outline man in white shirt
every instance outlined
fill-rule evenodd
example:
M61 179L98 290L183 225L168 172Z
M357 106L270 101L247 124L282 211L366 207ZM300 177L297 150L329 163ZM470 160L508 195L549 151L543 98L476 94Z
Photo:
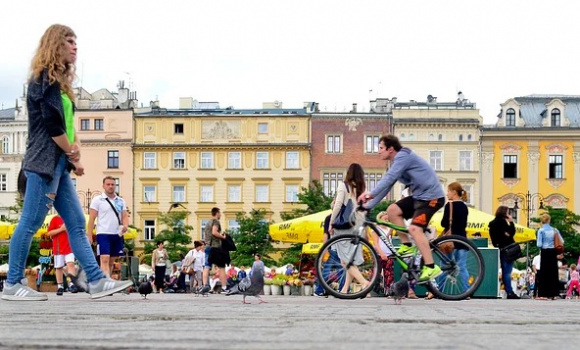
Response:
M87 235L92 245L92 228L94 227L95 219L97 219L96 235L97 239L97 255L100 255L100 266L102 270L107 276L111 275L113 261L110 257L116 257L124 255L123 235L127 232L128 228L129 219L126 205L124 200L115 194L115 179L110 176L106 176L103 180L103 185L104 193L96 197L91 201L89 215L88 228Z
M540 277L540 269L541 257L539 253L533 258L532 265L532 269L535 275L534 285L533 298L537 297L538 291L538 287L540 280L539 275Z

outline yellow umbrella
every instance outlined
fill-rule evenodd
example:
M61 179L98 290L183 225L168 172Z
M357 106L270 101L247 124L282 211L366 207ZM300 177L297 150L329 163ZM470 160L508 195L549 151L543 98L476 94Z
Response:
M317 254L319 251L323 244L324 243L307 243L303 245L302 249L302 253L305 254Z
M476 232L480 233L482 237L489 239L489 230L488 226L489 222L493 220L494 216L490 214L469 207L468 221L466 229L468 237L472 237ZM516 233L514 238L517 243L535 240L536 236L535 230L516 224ZM430 224L436 227L438 233L442 233L443 229L441 225L441 220L443 216L443 210L441 210L434 214Z
M321 212L270 225L269 228L270 235L273 240L291 243L322 242L324 220L331 212L331 210L327 210Z
M39 238L44 234L46 234L48 226L49 226L50 222L56 215L47 215L42 225L39 229L34 236L34 237ZM129 228L127 232L124 236L124 240L133 239L137 237L137 230L132 228ZM88 223L89 218L88 214L85 214L85 219L88 225ZM11 232L8 233L10 237L13 233L13 228ZM1 230L0 228L0 239L1 237ZM94 230L93 228L93 232L94 234Z

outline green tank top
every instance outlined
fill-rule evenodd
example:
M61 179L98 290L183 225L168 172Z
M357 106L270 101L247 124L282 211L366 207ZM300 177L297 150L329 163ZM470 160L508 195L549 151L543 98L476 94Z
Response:
M61 95L63 106L65 122L66 131L67 137L70 143L74 143L75 134L74 127L74 121L73 104L71 100L67 94L61 91Z

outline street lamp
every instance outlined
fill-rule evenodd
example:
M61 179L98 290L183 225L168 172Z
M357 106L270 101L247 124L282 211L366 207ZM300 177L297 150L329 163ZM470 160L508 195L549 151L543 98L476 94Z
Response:
M529 190L525 193L519 193L513 194L519 199L515 201L513 209L517 210L521 207L517 205L521 200L522 204L521 210L527 211L526 212L527 223L526 227L530 227L530 212L535 210L534 207L534 202L539 199L539 205L538 209L544 209L544 198L542 194L538 193L530 193ZM529 266L529 240L526 244L526 262Z
M89 213L90 207L91 202L94 197L101 194L101 192L97 190L92 191L89 189L86 190L88 191L84 191L78 190L77 193L81 201L81 205L82 205L86 204L86 208L87 214Z

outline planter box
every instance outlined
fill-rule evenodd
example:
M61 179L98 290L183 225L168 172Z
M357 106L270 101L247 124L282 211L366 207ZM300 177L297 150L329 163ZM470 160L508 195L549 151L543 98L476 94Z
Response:
M289 296L291 294L291 290L290 286L286 285L284 285L283 288L283 294Z
M270 295L271 293L271 285L264 285L263 291L264 293L264 295Z
M281 286L275 285L271 285L271 291L272 295L280 295L282 294L282 290Z

